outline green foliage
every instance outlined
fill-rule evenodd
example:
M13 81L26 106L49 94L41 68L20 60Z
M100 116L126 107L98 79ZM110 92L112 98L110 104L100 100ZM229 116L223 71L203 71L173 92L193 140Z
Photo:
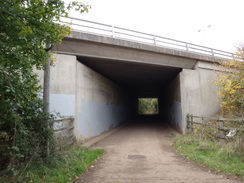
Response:
M242 179L244 179L244 158L242 153L241 153L232 146L221 146L211 141L202 139L197 136L190 135L186 135L184 136L178 136L174 138L173 145L174 148L181 153L181 155L189 159L199 163L204 166L206 166L210 168L216 170L214 171L230 174L236 176Z
M219 75L216 82L214 83L217 84L220 88L219 95L222 100L221 104L222 114L227 117L243 117L244 111L244 62L242 61L236 61L232 60L232 61L222 63L221 65L225 71L224 73L219 74ZM240 48L237 54L242 58L244 58L244 48Z
M139 98L138 101L138 110L139 114L157 114L158 112L158 102L157 98Z
M73 182L73 180L77 179L82 173L86 171L91 164L95 160L104 153L104 150L90 150L86 148L78 146L72 146L74 147L69 147L58 156L54 158L48 163L44 164L40 162L36 164L32 164L27 167L23 167L23 170L19 176L4 176L0 178L0 182L25 182L46 183L55 182L60 183L64 183Z
M35 69L42 69L47 60L51 55L44 50L44 43L54 44L61 42L63 36L70 33L70 29L68 26L55 23L53 20L58 19L62 15L67 15L63 1L59 0L6 0L1 2L0 11L0 167L5 168L10 164L9 169L14 170L14 168L27 160L33 160L42 159L46 157L47 141L52 145L52 130L48 129L47 120L51 126L51 116L43 111L43 103L39 95L41 88L38 84L38 80L37 75L32 71ZM70 4L68 8L75 7L81 10L82 12L87 11L87 6L77 3Z

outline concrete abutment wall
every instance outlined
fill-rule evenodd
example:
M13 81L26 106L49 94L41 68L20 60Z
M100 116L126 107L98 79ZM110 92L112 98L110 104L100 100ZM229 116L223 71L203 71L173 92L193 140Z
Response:
M160 97L160 110L164 120L168 121L169 123L184 134L186 131L187 126L186 115L191 114L201 116L208 116L208 117L217 115L220 109L218 93L218 87L213 84L216 77L217 72L215 71L220 68L202 61L198 61L194 69L183 69L170 83L167 88L163 91Z
M54 67L51 67L50 100L50 112L57 113L62 116L74 116L75 120L74 125L74 133L76 137L77 143L80 143L86 139L96 136L117 126L132 116L135 111L132 97L122 88L98 73L89 68L78 61L75 56L58 54L53 56L56 61L54 63ZM38 71L41 83L43 80L43 72Z
M181 95L181 91L180 74L178 74L169 84L162 92L159 101L160 113L164 121L168 122L171 125L181 132L183 127L182 124L182 108Z
M199 61L196 66L195 70L191 70L185 69L180 73L181 92L182 114L182 125L183 133L187 132L186 131L186 115L191 114L199 116L205 116L209 117L217 115L220 109L219 98L217 93L218 93L219 88L213 83L216 78L217 71L213 69L219 69L212 64L208 64Z
M77 65L76 75L77 80L76 85L76 122L76 136L79 141L78 142L84 139L99 135L104 132L117 126L129 118L134 115L133 100L132 96L120 86L89 68L83 64L77 61L76 63Z

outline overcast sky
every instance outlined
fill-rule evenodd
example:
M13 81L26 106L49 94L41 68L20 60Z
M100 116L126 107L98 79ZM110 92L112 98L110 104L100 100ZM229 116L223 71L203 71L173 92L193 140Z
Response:
M214 48L233 52L235 47L244 42L244 0L91 0L81 1L92 5L92 9L87 13L78 15L77 13L69 15L84 19L126 28L139 31L188 42L202 45ZM199 33L198 30L202 30Z

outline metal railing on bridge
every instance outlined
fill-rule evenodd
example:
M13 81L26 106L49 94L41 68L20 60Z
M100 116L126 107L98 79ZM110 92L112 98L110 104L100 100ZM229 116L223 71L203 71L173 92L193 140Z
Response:
M106 36L116 38L144 43L156 46L169 48L176 49L199 54L207 55L215 57L218 57L226 59L231 59L240 60L236 55L230 52L223 51L216 49L211 48L190 43L172 39L152 34L145 33L128 29L115 26L96 22L86 20L77 18L69 17L61 17L60 23L65 24L70 24L70 26L73 30L81 32L89 33Z

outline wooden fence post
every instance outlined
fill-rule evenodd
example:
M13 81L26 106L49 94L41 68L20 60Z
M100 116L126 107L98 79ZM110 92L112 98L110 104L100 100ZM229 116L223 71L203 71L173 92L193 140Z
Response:
M187 114L187 125L188 133L192 133L193 131L193 115L191 114Z
M218 134L220 138L225 138L224 135L225 135L223 130L224 124L224 122L223 121L219 119L218 122Z
M194 126L193 119L193 115L191 113L191 133L195 132L194 131Z
M204 119L202 115L201 120L201 132L200 136L202 139L203 135L204 129L205 126L204 127L205 123L204 125Z
M190 125L189 118L189 114L187 114L187 133L191 132L190 131Z

